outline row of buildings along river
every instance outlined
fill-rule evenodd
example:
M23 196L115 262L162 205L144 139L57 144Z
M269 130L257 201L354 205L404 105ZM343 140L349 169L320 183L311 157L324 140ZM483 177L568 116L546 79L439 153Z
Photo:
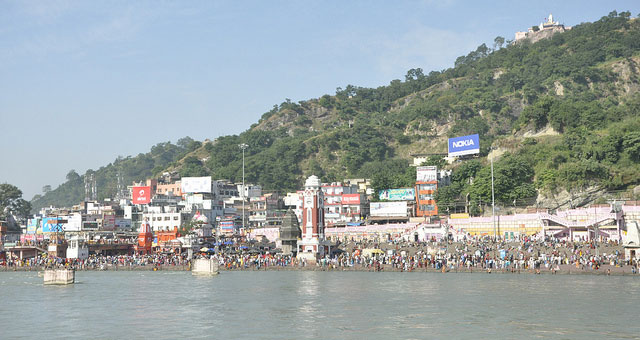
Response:
M487 237L506 240L517 240L523 237L553 238L561 240L610 241L626 244L628 257L639 257L638 222L640 218L640 206L632 203L595 205L589 207L551 212L545 209L531 209L508 215L472 217L465 213L440 214L433 196L438 187L447 183L450 173L431 166L418 166L415 186L411 188L393 188L379 192L375 198L369 179L347 179L342 182L324 183L315 176L309 177L301 190L284 194L273 192L265 193L258 184L235 184L225 180L214 180L210 177L180 177L169 174L130 185L127 193L117 199L91 200L90 190L85 201L70 208L44 208L23 226L17 227L15 221L6 221L0 229L0 259L7 255L25 257L34 256L43 250L60 257L86 256L76 248L87 247L87 253L107 254L190 251L207 246L234 244L252 240L274 242L285 252L317 259L328 252L332 242L352 240L387 241L401 239L414 242L445 239L458 240L468 237Z

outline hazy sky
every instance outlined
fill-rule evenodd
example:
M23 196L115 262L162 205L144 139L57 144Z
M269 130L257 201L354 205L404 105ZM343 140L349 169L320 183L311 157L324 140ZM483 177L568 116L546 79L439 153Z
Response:
M289 98L295 102L334 93L336 88L348 85L375 87L388 84L392 79L403 79L408 69L420 67L426 72L451 67L456 59L485 42L489 47L497 35L512 40L515 32L540 23L550 13L565 26L596 20L614 10L629 10L635 18L640 11L640 1L558 1L466 1L444 0L402 1L97 1L0 1L0 181L17 185L29 200L47 183L57 188L71 168L82 174L88 169L96 169L111 162L119 155L126 156L148 151L156 143L176 140L187 135L197 140L242 132L274 106Z

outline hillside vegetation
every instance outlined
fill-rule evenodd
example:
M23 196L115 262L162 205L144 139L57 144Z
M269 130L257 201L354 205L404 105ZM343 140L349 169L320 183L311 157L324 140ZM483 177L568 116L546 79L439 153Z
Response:
M180 160L188 153L197 149L201 146L201 142L195 141L188 136L179 140L176 145L169 142L159 143L152 147L150 152L131 157L119 157L113 162L96 170L89 169L85 174L80 175L74 170L70 170L66 177L67 181L55 189L36 196L32 199L31 203L35 211L47 206L69 207L83 201L85 197L85 179L87 175L93 174L98 191L98 199L116 197L118 182L118 173L122 177L122 181L125 187L135 181L140 181L160 173L173 162Z
M241 181L242 154L237 144L246 143L246 181L260 184L267 190L295 190L301 186L305 177L315 173L325 182L356 177L372 178L375 188L410 186L415 169L408 167L412 154L435 154L428 162L444 166L440 154L446 154L448 137L477 133L481 136L481 157L461 161L446 166L454 170L452 185L438 191L437 197L442 210L448 208L455 210L467 204L480 214L483 202L490 201L490 168L486 155L494 148L496 199L503 205L564 205L577 205L590 201L588 197L581 202L574 198L585 192L621 192L639 184L640 136L640 20L632 19L629 12L613 12L596 22L577 25L571 30L534 43L525 42L503 46L503 38L498 37L491 49L483 44L467 55L458 58L453 68L426 74L419 68L408 70L404 80L393 80L386 86L367 88L350 85L337 89L335 94L296 103L287 100L263 115L259 121L242 134L221 137L197 147L178 161L170 157L166 160L168 170L175 170L186 176L210 175L235 181ZM161 172L158 162L134 175L140 177ZM104 168L104 194L114 185L106 172ZM68 191L76 187L67 181Z

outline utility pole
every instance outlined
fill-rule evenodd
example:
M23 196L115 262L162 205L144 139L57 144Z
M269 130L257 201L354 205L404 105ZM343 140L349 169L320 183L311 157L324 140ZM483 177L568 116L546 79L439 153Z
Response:
M244 231L245 225L245 151L247 147L248 149L248 145L244 143L243 143L238 146L242 149L242 189L241 193L242 203L242 227Z
M492 201L492 215L494 234L494 241L497 241L497 236L495 218L495 205L494 184L494 174L493 157L490 157L491 165L491 181Z
M599 225L597 217L597 208L595 204L593 204L594 208L594 226L593 224L594 230L594 243L596 255L596 257L599 257L598 245L599 229Z

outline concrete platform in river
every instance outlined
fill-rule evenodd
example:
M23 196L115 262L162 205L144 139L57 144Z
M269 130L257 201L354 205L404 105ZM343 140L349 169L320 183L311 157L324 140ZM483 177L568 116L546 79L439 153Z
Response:
M219 268L218 261L214 259L197 259L192 262L192 268L191 270L193 275L215 275L219 274Z
M62 285L73 284L75 281L75 270L71 269L49 269L44 271L44 285Z

